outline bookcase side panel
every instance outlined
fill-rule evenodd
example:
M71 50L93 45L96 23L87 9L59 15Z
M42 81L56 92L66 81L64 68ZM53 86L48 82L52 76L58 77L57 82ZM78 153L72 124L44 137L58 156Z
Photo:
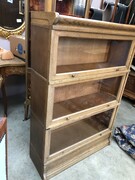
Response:
M39 26L33 25L31 27L31 59L31 67L41 75L47 79L48 79L49 73L50 54L50 37L51 35L49 29L44 28Z

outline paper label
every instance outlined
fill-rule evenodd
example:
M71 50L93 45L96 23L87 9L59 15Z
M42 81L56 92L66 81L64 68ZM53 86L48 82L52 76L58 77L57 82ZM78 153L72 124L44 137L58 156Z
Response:
M22 19L16 19L17 24L18 23L22 23Z

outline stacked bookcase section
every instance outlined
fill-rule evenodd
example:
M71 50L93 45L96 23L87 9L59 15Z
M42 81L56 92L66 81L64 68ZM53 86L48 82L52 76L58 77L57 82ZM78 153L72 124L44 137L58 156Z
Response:
M70 166L93 153L101 149L109 144L113 126L116 115L125 86L135 49L135 27L126 25L122 25L104 22L93 21L81 18L64 16L54 12L38 12L34 11L31 17L31 53L32 60L31 64L32 68L31 78L31 112L30 145L30 154L33 161L43 179L48 179Z

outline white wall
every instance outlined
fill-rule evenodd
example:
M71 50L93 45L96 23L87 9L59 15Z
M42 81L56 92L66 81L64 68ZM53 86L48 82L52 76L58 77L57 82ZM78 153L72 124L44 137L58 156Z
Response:
M97 9L100 8L101 0L92 0L92 2L91 6ZM115 0L106 0L106 2L115 2Z
M97 9L100 7L101 1L102 0L92 0L91 8L92 7L93 7Z
M8 50L10 49L10 45L9 40L7 40L3 38L0 37L0 47L1 47Z

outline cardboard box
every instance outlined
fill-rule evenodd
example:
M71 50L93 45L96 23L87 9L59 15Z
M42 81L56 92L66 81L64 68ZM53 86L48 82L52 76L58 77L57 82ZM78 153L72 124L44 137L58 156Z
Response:
M16 56L20 58L25 59L25 49L26 51L25 46L25 37L20 35L12 35L12 37L11 35L9 39L10 43L10 48L12 53Z

